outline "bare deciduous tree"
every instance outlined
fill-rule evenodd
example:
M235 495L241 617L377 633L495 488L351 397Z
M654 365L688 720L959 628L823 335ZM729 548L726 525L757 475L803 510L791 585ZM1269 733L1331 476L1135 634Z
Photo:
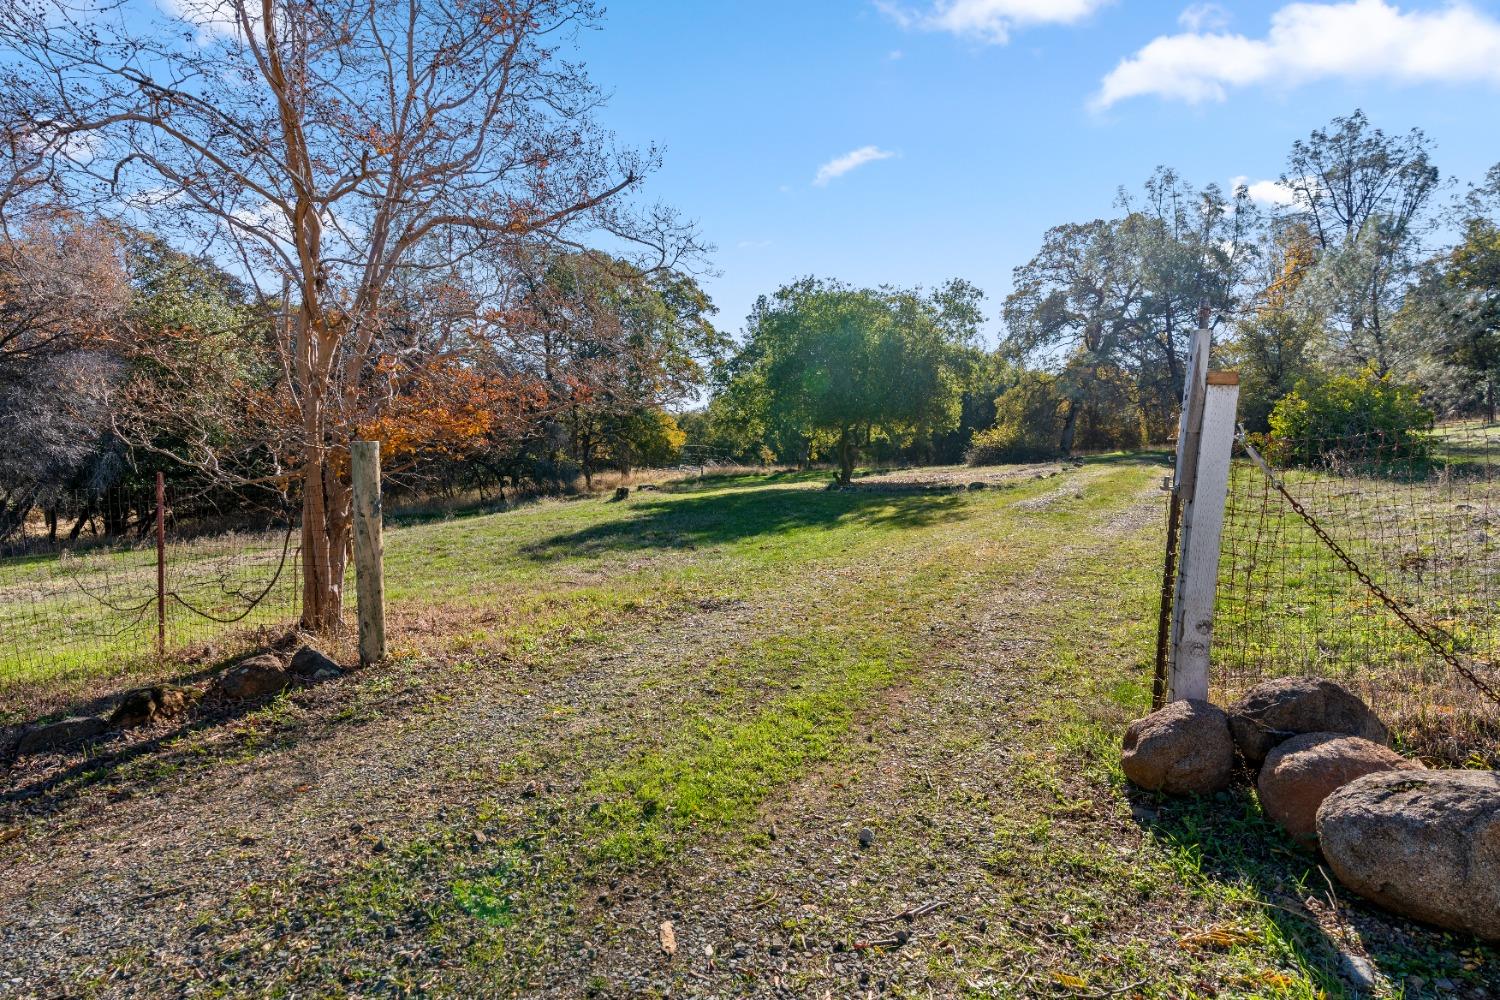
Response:
M284 310L276 344L290 420L275 429L300 481L303 518L304 626L325 629L339 620L350 527L350 494L344 478L347 442L355 426L374 417L385 396L367 390L386 322L387 291L401 272L450 270L473 255L542 241L577 246L592 230L656 256L658 267L692 244L692 235L663 208L635 214L620 201L654 166L656 155L617 151L592 118L602 96L559 49L598 17L592 0L480 0L175 0L179 17L145 21L138 5L79 11L63 0L13 0L0 7L0 40L13 54L0 76L0 130L13 154L12 176L62 192L73 203L197 240Z

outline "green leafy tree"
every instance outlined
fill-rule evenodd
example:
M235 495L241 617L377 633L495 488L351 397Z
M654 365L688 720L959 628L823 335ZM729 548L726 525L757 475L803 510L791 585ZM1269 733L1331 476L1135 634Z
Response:
M1330 336L1329 361L1348 370L1371 365L1378 374L1409 371L1419 351L1416 344L1401 341L1392 321L1416 275L1421 239L1427 228L1427 208L1440 183L1439 171L1430 161L1431 141L1417 128L1404 135L1387 135L1358 110L1294 143L1281 183L1291 194L1290 214L1305 226L1316 246L1317 263L1299 292L1324 316Z
M1243 188L1227 198L1215 185L1194 190L1170 170L1161 169L1147 182L1143 199L1121 194L1123 217L1057 226L1047 232L1037 255L1014 271L1014 292L1005 300L1006 348L1014 358L1053 370L1066 403L1057 447L1066 454L1074 448L1084 414L1107 398L1133 400L1151 431L1164 437L1182 390L1189 341L1203 305L1210 306L1210 322L1217 323L1234 308L1246 263L1253 257L1257 217ZM1114 382L1122 371L1136 383L1137 392L1121 395Z
M849 483L858 454L877 437L897 443L957 426L963 385L960 351L971 339L980 319L978 290L963 282L952 282L931 295L900 289L857 289L840 283L807 278L760 299L751 314L747 341L737 361L729 394L760 413L760 420L776 437L806 441L809 449L825 447L837 458L840 482Z
M1500 377L1500 163L1489 171L1485 183L1472 189L1468 197L1463 239L1449 254L1443 274L1443 309L1439 326L1441 338L1435 354L1446 364L1463 372L1482 388L1483 402L1487 420L1492 423L1496 420L1496 384Z

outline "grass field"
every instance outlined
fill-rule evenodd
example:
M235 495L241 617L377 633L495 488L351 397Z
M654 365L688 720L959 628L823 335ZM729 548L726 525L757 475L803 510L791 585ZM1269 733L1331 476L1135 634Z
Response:
M1266 824L1246 787L1195 804L1132 794L1117 771L1122 726L1146 707L1161 541L1160 460L1110 455L1075 470L1003 469L986 491L904 495L822 490L825 475L719 478L608 500L548 502L514 512L398 526L388 533L388 580L399 654L387 665L282 697L243 716L169 731L83 760L38 761L10 771L0 809L4 975L17 995L657 997L1311 997L1345 995L1348 956L1370 960L1381 996L1491 995L1500 958L1489 948L1384 917L1329 889L1315 862ZM54 703L68 687L15 687Z
M1409 739L1407 749L1460 763L1473 752L1479 761L1500 762L1500 708L1440 659L1417 634L1398 620L1271 486L1249 460L1235 463L1225 525L1214 655L1218 690L1228 698L1267 676L1314 672L1342 680L1379 708ZM1499 689L1500 629L1500 485L1497 479L1496 429L1457 424L1438 431L1431 461L1329 470L1297 468L1278 472L1291 493L1380 588Z

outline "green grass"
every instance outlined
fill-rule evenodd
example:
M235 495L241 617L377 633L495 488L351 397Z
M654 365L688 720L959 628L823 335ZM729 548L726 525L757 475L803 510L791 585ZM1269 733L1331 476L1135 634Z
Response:
M1417 734L1415 747L1436 757L1458 757L1500 735L1500 714L1391 612L1248 462L1235 464L1225 529L1214 640L1221 694L1230 698L1263 677L1311 672L1334 677L1354 688L1402 729ZM1282 472L1288 490L1372 580L1459 655L1485 663L1500 657L1500 536L1489 521L1494 485L1439 464L1421 476L1395 478L1304 469ZM1472 433L1448 430L1449 439L1472 444Z
M735 917L735 940L773 935L791 950L785 988L795 995L860 995L880 982L889 997L1081 995L1319 997L1341 995L1337 948L1358 945L1285 909L1324 891L1313 860L1271 829L1244 788L1198 804L1140 797L1126 786L1117 763L1122 726L1147 708L1160 555L1157 460L1112 456L1064 476L969 494L900 496L822 491L823 476L723 477L614 501L550 502L508 513L391 526L387 574L404 653L392 665L339 682L336 707L309 708L288 697L238 723L237 739L189 735L101 782L158 783L163 807L219 764L238 768L236 788L298 763L310 738L338 740L327 761L379 755L414 778L409 822L340 842L338 857L319 857L305 832L344 826L370 794L355 769L324 775L318 794L288 801L287 862L193 903L191 944L207 963L175 965L130 948L76 964L77 981L211 995L765 995L775 962L727 966L723 940L711 966L692 935L722 911ZM1396 997L1404 974L1478 984L1496 957L1467 943L1407 931L1363 940ZM876 933L860 922L932 898L948 903L907 950L854 947ZM664 963L654 945L656 922L682 908L683 955ZM1188 948L1179 941L1217 924L1238 932L1225 948ZM155 925L151 947L168 955L183 943ZM875 828L875 847L863 852L852 841L860 825ZM849 964L869 972L868 984L828 971ZM629 955L629 963L591 965L597 952Z

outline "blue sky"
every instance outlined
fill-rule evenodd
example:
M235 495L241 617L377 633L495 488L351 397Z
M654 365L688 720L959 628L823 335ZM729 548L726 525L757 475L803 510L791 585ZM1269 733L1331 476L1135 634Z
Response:
M1345 0L1341 2L1177 4L1118 0L758 0L614 0L602 28L580 38L579 52L595 81L613 94L602 118L624 144L664 146L666 163L648 190L696 219L717 249L707 286L721 310L719 326L737 332L756 296L809 272L859 283L935 284L959 275L986 289L992 315L1009 289L1011 269L1031 256L1048 226L1109 214L1119 184L1138 186L1158 164L1169 164L1195 183L1274 179L1293 140L1359 106L1387 132L1420 126L1437 142L1436 159L1444 174L1468 182L1500 160L1500 3L1427 3L1414 0ZM819 170L863 149L862 163L819 183Z

